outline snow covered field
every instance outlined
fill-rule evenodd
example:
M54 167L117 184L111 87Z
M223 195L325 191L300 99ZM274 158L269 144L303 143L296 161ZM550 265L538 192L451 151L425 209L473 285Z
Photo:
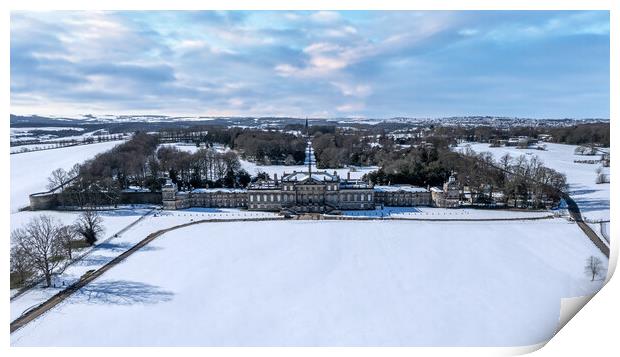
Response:
M76 127L42 127L16 128L12 127L10 130L10 141L14 143L26 141L37 140L42 143L62 140L65 141L70 140L81 141L88 138L95 137L98 135L106 135L108 134L106 130L99 129L93 130L92 128ZM65 136L59 136L53 132L60 131L61 130L72 130L82 132L81 134ZM50 132L47 134L40 134L34 135L33 131L43 131Z
M137 224L116 237L115 234L144 215L151 211L151 208L142 208L113 210L100 212L105 230L105 235L89 253L84 259L69 266L62 274L55 276L54 281L56 288L35 287L17 298L11 301L11 321L18 317L27 310L45 301L62 289L63 285L67 286L79 279L86 271L99 268L143 239L149 234L158 230L193 221L218 218L219 219L233 219L271 217L277 217L275 213L263 212L250 212L233 209L214 209L198 208L174 211L154 211ZM34 212L20 212L11 215L11 229L18 228L27 223L32 217L44 214L52 216L65 224L71 224L76 220L79 214L78 212L38 211Z
M76 146L42 151L23 153L10 156L11 182L11 212L15 212L19 209L29 205L29 195L33 193L44 191L46 190L47 180L52 171L58 168L62 168L68 171L75 163L81 163L93 157L97 154L108 150L122 142L120 141L113 141L101 143Z
M593 255L607 261L575 225L560 219L526 222L489 222L325 221L296 221L199 224L170 232L158 238L58 306L11 335L12 346L215 346L501 346L529 345L550 339L557 326L561 298L589 294L600 289L601 281L592 282L582 273L586 258ZM140 224L152 228L160 216Z
M585 219L600 220L610 220L610 184L595 184L596 175L595 169L601 165L595 164L574 163L574 160L596 159L601 156L589 156L575 155L574 150L578 146L547 143L547 151L532 149L518 149L514 147L504 147L492 148L486 143L465 143L459 147L470 146L475 152L491 152L496 160L508 153L514 158L523 155L536 155L543 161L544 165L566 175L571 197L576 201ZM603 168L606 174L610 173L609 168Z

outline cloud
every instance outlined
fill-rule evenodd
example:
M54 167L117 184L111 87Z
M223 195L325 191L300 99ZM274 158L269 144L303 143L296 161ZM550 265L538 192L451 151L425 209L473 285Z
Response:
M372 89L370 85L364 84L352 84L340 82L332 82L330 83L339 89L344 96L363 97L367 97L372 93Z
M462 36L473 36L479 33L480 32L476 29L470 28L465 28L467 29L462 29L458 31L458 34Z
M11 110L17 113L57 114L60 109L69 113L102 112L126 113L157 112L162 114L225 115L361 115L373 117L455 115L468 113L534 116L609 116L609 13L604 11L465 11L343 11L232 11L23 12L11 12ZM563 104L550 107L546 102Z
M338 106L337 109L340 112L348 113L361 111L365 109L365 104L360 102L355 102L357 103L348 103Z
M334 11L318 11L309 16L312 20L321 23L332 23L340 20L341 18L340 14Z

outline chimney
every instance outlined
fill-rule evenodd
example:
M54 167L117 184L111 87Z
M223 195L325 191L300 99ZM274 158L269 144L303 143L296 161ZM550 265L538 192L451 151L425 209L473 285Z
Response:
M351 179L350 176L350 171L348 171L347 174L347 180L349 181Z
M277 186L278 182L278 178L277 173L274 173L274 184L276 184Z

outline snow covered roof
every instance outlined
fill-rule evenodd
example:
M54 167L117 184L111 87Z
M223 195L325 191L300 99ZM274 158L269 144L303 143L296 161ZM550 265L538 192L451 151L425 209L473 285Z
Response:
M130 186L127 188L122 190L122 192L149 192L151 191L147 188L145 188L138 186Z
M443 192L443 190L441 188L437 187L432 187L429 189L433 192Z
M409 185L392 185L390 186L374 186L375 191L384 192L411 192L415 193L422 192L429 192L427 189L422 187Z
M367 189L372 188L372 185L364 181L358 180L342 180L339 185L340 189Z
M281 186L274 181L272 180L264 181L266 180L262 180L250 184L248 189L260 189L264 190L275 189L280 189Z
M244 189L234 188L198 188L192 190L191 193L215 193L219 192L226 193L243 193L248 192Z
M310 176L313 180L320 181L329 181L333 182L338 181L338 176L330 174L324 171L322 172L314 172L310 175L306 172L294 172L290 174L286 174L282 177L282 181L291 181L298 182L306 180L310 178Z

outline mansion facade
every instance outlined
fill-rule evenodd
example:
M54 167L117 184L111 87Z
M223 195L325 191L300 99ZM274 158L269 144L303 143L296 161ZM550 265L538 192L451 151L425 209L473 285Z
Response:
M169 180L162 189L162 198L164 209L180 209L192 207L231 208L244 208L257 211L271 211L295 214L300 213L338 213L343 210L373 210L378 207L389 206L409 207L416 206L459 207L459 189L453 176L444 184L443 188L434 187L430 189L408 185L376 186L364 181L347 178L343 179L336 173L331 174L324 171L314 172L285 173L280 180L276 175L271 179L250 184L247 189L230 189L226 188L196 189L186 192L178 191L176 185Z
M231 189L225 188L195 189L188 192L178 191L177 186L168 179L162 190L162 201L164 209L180 209L192 207L227 208L245 208L258 211L273 211L292 214L303 213L338 213L343 210L374 210L378 206L422 206L459 207L459 189L453 174L442 188L429 189L408 185L375 186L371 183L350 178L350 173L343 179L334 171L332 175L326 171L312 171L312 166L315 162L314 153L310 141L308 141L305 164L309 170L283 174L280 180L276 174L267 180L261 180L250 184L247 189Z

